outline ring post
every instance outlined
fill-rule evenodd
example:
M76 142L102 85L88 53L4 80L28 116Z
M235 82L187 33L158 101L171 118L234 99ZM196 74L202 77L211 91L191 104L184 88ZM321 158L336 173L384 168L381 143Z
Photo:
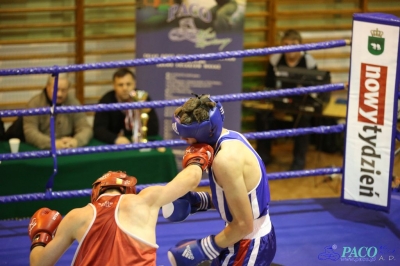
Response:
M389 212L390 208L390 192L393 167L397 113L397 97L399 85L399 39L400 19L394 15L379 13L353 14L352 45L349 84L346 130L345 156L344 157L341 202L367 208Z

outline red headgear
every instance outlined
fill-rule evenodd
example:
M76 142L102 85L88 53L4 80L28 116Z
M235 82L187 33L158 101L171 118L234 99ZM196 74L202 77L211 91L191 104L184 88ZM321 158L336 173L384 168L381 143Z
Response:
M125 173L121 171L116 172L110 171L101 177L96 180L92 185L91 203L94 203L101 194L106 190L110 188L116 188L120 190L124 194L136 194L136 188L137 180L134 176L129 176Z

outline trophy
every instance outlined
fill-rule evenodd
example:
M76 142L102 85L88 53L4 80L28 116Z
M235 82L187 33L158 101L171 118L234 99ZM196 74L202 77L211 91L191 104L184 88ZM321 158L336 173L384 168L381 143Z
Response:
M148 97L148 93L146 91L142 90L133 90L130 94L134 102L142 102L146 101ZM141 109L141 112L149 113L151 109L149 108L143 108L145 109Z
M147 133L148 129L147 125L148 121L148 115L147 113L152 109L148 108L143 108L145 109L137 109L133 110L134 116L134 125L132 128L132 142L137 143L141 142L142 143L146 143L147 141ZM133 101L136 102L143 102L147 100L148 94L146 91L142 90L135 90L137 89L130 91L130 96Z
M140 116L141 122L141 131L140 142L145 143L147 143L148 142L147 137L147 133L148 129L147 125L149 117L149 116L146 112L142 112Z

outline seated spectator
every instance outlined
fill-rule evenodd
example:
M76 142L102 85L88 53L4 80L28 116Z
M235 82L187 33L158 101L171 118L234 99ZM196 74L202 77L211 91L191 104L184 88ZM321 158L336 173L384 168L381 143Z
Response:
M294 67L310 69L317 69L317 65L315 59L310 54L298 51L299 52L290 52L282 54L275 54L271 55L267 66L266 80L265 85L267 89L273 89L277 88L276 76L274 70L277 66ZM309 135L302 135L292 138L294 139L293 160L289 170L302 170L305 168L306 158L309 142ZM276 129L277 120L274 115L274 111L260 111L256 113L256 131L267 131ZM272 162L271 149L272 139L257 139L257 151L266 165ZM287 30L281 39L282 45L295 45L303 43L300 33L294 30ZM295 128L310 127L311 125L311 116L307 114L290 114L293 118L293 122L289 127ZM279 88L290 88L294 85L282 83Z
M110 144L128 144L135 141L134 140L140 132L141 124L139 108L132 110L121 110L102 112L96 112L95 116L93 129L95 138L103 142ZM103 95L99 102L101 104L120 103L138 101L151 101L151 99L145 91L136 89L136 79L133 72L126 68L121 68L116 71L113 76L113 90L110 91ZM147 124L147 136L155 136L159 134L158 118L154 109L143 110L148 113L149 117Z
M55 124L56 146L57 149L73 148L86 145L91 139L93 134L92 129L86 117L85 113L80 112L76 113L67 113L57 114L55 117ZM26 142L35 146L41 149L48 149L51 147L50 140L50 115L40 115L36 116L23 116L23 126ZM58 81L57 99L56 106L70 105L75 106L80 105L80 102L72 95L68 93L69 89L69 81L66 74L60 74ZM54 77L49 76L46 86L41 93L33 97L28 103L28 108L34 108L52 106L52 101L54 81Z

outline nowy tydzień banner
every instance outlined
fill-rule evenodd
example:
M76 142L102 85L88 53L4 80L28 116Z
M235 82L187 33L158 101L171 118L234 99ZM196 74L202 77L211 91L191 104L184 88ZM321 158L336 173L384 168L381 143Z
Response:
M389 211L390 205L390 194L393 166L397 112L397 101L400 75L399 58L399 45L400 19L391 14L369 13L353 15L353 25L351 61L348 102L345 152L342 197L343 202L359 206L378 210Z

